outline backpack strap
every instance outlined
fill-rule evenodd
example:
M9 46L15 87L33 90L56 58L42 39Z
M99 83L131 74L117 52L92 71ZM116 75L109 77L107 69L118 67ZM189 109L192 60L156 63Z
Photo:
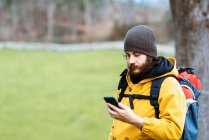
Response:
M118 90L121 90L119 94L118 102L121 102L122 98L124 97L124 93L128 85L126 79L126 77L128 70L126 69L120 74L121 78L118 85Z
M121 90L119 94L118 102L122 102L121 101L123 97L127 97L129 98L130 106L131 109L135 109L134 108L133 100L136 99L145 99L150 100L150 96L141 95L135 94L124 94L125 91L128 85L126 78L126 77L128 70L126 69L120 74L121 78L118 85L118 90Z
M161 77L156 79L152 81L152 83L150 91L150 102L153 107L154 105L155 113L156 118L160 119L159 118L159 106L158 99L159 95L162 82L168 77L170 76L164 76L166 77Z
M137 94L124 94L124 97L128 97L129 98L130 108L133 109L134 109L134 107L133 100L136 99L141 99L150 100L150 96L143 95Z
M196 73L194 72L196 71L192 68L179 67L178 70L179 73L181 73L185 71L187 71L187 73L192 74Z
M133 102L134 99L143 99L150 100L151 105L154 106L155 112L156 119L157 118L159 118L159 106L158 99L161 86L162 82L168 77L173 76L171 75L170 75L158 78L152 81L152 83L150 91L150 96L146 96L133 94L134 95L124 94L124 93L128 85L126 79L126 77L128 70L126 69L120 74L121 78L118 85L118 90L121 90L119 94L118 102L122 102L121 101L123 97L128 97L130 102L130 106L133 110L134 107Z

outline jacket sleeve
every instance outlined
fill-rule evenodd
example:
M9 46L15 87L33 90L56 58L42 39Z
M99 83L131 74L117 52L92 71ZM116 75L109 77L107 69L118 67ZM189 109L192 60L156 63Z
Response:
M160 119L152 118L144 118L144 125L142 129L142 132L154 139L167 139L165 140L173 139L180 139L182 132L183 134L183 129L185 120L186 110L186 100L182 89L178 82L175 78L171 77L165 79L161 86L159 98L158 97L160 115L159 116Z

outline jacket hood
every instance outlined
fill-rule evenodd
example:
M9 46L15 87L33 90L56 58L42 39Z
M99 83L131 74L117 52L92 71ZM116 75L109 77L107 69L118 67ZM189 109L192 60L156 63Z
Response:
M175 59L170 57L166 58L165 57L161 57L160 56L161 60L160 64L152 68L146 75L138 84L140 83L144 83L154 80L154 79L169 75L172 75L177 76L178 74L178 72L176 68L176 61ZM128 71L128 73L126 77L128 82L128 84L134 84L131 81L130 75Z

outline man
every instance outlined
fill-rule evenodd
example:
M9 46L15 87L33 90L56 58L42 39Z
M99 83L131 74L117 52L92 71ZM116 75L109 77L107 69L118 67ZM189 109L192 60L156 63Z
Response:
M138 94L148 96L150 96L150 92L152 81L158 78L166 76L166 77L161 86L158 99L159 107L159 118L156 117L154 107L151 105L149 100L138 99L134 99L132 104L134 107L132 110L130 107L131 103L129 98L124 97L119 104L120 109L108 103L107 104L108 112L112 118L114 118L109 138L109 140L138 140L136 139L144 140L148 139L165 140L169 140L180 139L183 130L185 119L186 106L186 102L184 94L181 87L176 79L173 76L177 76L178 72L176 69L176 62L173 58L157 57L157 50L156 46L155 35L153 31L150 27L143 25L138 25L129 30L126 35L124 42L124 46L125 56L127 60L128 70L126 75L127 87L124 94ZM120 91L119 89L116 97L118 100ZM174 75L172 76L168 76L169 75Z

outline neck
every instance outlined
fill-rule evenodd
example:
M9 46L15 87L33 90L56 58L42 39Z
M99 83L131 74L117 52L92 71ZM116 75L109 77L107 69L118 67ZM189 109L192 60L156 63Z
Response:
M135 84L139 83L141 80L145 79L147 75L149 72L149 70L150 72L153 67L154 66L152 66L148 67L147 68L147 69L142 72L138 74L130 74L131 81Z
M139 75L130 75L131 81L135 84L139 83L142 79L143 81L143 76Z

